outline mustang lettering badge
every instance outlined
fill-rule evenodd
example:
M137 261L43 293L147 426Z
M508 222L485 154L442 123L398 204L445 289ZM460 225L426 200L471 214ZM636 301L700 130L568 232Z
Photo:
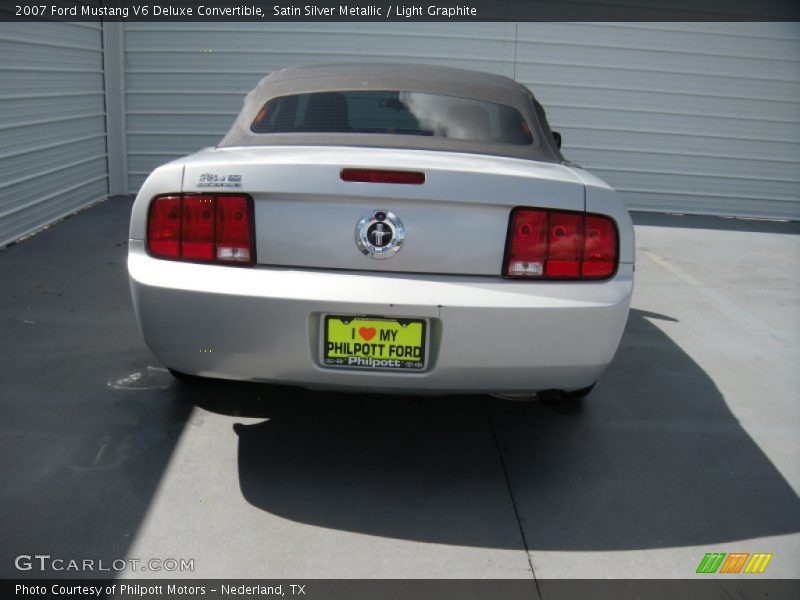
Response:
M404 227L402 223L394 213L384 210L376 210L365 214L359 221L356 227L355 234L356 245L365 255L375 259L385 259L394 256L400 249L405 237Z

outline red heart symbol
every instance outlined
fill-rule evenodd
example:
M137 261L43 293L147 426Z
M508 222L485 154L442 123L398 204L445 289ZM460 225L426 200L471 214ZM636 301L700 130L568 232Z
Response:
M359 334L364 340L368 341L372 339L376 334L376 329L373 327L368 328L362 327L359 330Z

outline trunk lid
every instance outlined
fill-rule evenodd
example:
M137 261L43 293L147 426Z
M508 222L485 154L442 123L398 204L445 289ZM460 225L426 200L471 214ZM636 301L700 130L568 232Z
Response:
M561 165L501 157L428 151L340 147L245 147L202 151L186 160L183 181L183 192L243 192L254 197L256 250L258 264L302 268L480 275L500 275L511 208L525 206L584 211L584 184L569 170ZM358 221L378 211L393 212L402 223L406 239L393 257L379 261L363 253L356 244ZM416 171L426 174L422 185L350 182L342 181L340 174L344 168Z

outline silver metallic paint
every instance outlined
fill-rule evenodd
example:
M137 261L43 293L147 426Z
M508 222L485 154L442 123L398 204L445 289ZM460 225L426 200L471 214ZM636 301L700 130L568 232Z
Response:
M300 384L309 387L364 390L371 387L401 392L526 391L541 389L577 389L593 383L612 359L626 321L633 279L631 266L623 266L613 280L586 284L509 282L489 277L439 276L341 273L264 267L245 269L157 260L147 255L141 242L131 242L129 265L134 305L145 340L156 356L171 369L210 377ZM319 315L325 312L430 318L430 366L425 373L385 373L329 369L318 364Z
M613 358L627 318L633 284L633 228L627 212L610 187L580 168L517 159L422 151L297 147L208 150L158 168L146 181L133 207L128 265L134 306L145 342L165 365L178 371L210 377L295 384L313 388L393 391L398 393L527 392L545 389L576 390L594 383ZM241 189L255 198L258 266L246 268L164 261L148 256L144 244L147 208L155 194L207 191L197 186L201 173L241 174ZM620 235L620 266L614 277L603 282L507 281L500 277L509 213L515 205L592 211L614 217ZM324 313L417 317L430 319L428 370L422 373L345 370L322 366L319 361L320 315ZM353 240L353 225L367 210L387 209L401 214L410 239L401 252L389 261L373 261L359 252ZM425 169L426 185L347 184L339 179L340 168L356 165L364 168ZM316 218L332 235L318 244L297 242L296 234ZM470 237L449 237L442 225L455 222Z

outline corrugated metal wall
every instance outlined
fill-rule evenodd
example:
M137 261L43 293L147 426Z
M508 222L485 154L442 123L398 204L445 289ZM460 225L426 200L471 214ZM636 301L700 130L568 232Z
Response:
M219 141L235 117L245 94L264 74L287 65L358 60L411 61L471 68L509 75L532 87L547 109L553 127L564 134L564 154L596 172L619 190L631 209L800 219L800 23L603 23L143 23L107 24L106 37L113 42L105 82L103 32L96 24L44 23L0 24L0 246L109 193L104 85L117 94L109 96L115 125L111 143L115 189L124 189L124 147L128 152L128 185L133 193L154 166ZM119 31L123 34L122 49L116 54Z
M371 60L417 61L478 69L513 76L532 87L545 106L553 126L564 134L564 152L569 158L592 169L617 188L631 209L800 218L800 25L784 23L709 24L447 23L169 24L129 24L125 26L128 140L131 189L136 189L156 164L217 142L235 117L244 94L267 72L288 65L330 61Z
M102 34L100 25L67 23L0 23L0 247L54 220L107 195L107 179Z
M516 79L531 86L547 109L552 126L563 132L565 153L615 186L631 208L683 212L800 218L800 23L576 24L519 24Z

